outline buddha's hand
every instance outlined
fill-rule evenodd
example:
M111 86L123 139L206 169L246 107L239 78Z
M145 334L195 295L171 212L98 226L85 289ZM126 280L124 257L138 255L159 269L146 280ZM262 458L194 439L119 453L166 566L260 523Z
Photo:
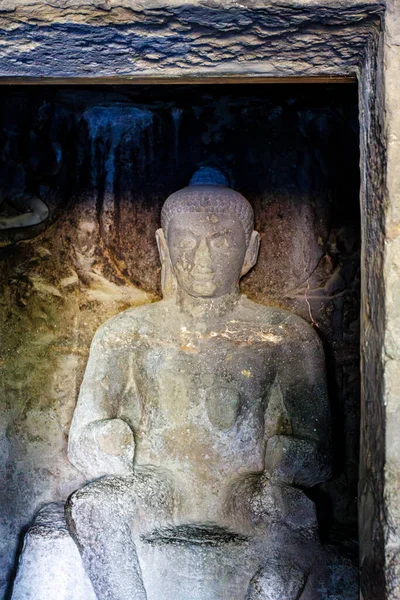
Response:
M92 433L96 455L95 460L98 466L103 472L102 474L128 475L132 473L132 467L135 445L133 433L131 429L127 423L120 419L116 418L96 422L91 424Z
M134 439L132 430L127 424L127 423L120 419L112 419L100 422L99 423L96 438L97 444L101 451L112 456L120 456L125 454L130 451L131 447L134 451Z
M265 470L272 483L280 483L290 485L298 485L306 487L311 487L330 478L331 474L331 467L329 453L319 444L311 440L306 440L294 437L282 435L276 435L269 439L267 445L265 461Z

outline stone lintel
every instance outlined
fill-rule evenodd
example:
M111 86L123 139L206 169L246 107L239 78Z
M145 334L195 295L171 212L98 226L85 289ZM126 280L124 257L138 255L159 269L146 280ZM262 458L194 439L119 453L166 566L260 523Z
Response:
M384 6L381 2L365 1L311 2L229 2L156 2L146 3L118 1L91 3L72 0L61 5L37 2L4 2L0 4L0 77L61 78L111 78L132 80L145 77L160 78L198 78L234 76L259 77L346 76L358 73L371 37L380 27Z

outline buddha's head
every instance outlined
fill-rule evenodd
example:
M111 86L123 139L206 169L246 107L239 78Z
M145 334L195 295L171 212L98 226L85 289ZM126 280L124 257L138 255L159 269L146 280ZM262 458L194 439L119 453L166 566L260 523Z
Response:
M250 204L242 195L228 187L228 180L218 169L203 167L196 172L188 187L171 194L164 204L161 217L163 228L156 233L163 267L167 261L178 286L191 296L209 298L220 297L238 288L239 279L253 267L257 259L259 244L259 234L253 230L254 216Z

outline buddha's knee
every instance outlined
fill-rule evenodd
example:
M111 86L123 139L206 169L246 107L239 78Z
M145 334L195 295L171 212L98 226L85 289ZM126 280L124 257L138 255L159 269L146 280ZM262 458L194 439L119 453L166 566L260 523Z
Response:
M284 485L274 485L268 479L263 479L255 490L250 501L250 508L253 518L257 521L269 524L273 522L285 524L290 529L294 531L307 531L309 536L314 537L318 527L315 504L310 500L302 490Z
M299 600L306 584L307 574L299 567L285 557L267 561L252 578L245 600Z
M66 520L71 533L76 534L78 538L82 526L86 531L88 523L96 528L103 527L105 528L116 520L120 519L126 505L127 487L126 482L121 478L110 477L89 484L73 493L68 500L65 507Z

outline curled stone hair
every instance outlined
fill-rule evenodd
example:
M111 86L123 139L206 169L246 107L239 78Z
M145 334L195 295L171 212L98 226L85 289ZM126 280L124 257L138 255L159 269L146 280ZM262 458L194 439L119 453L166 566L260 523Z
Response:
M201 177L202 174L200 169L193 177L189 186L175 192L169 196L162 207L161 218L161 224L165 234L168 238L168 227L172 218L180 214L197 213L230 214L238 218L242 223L246 238L246 242L249 243L254 226L254 215L253 210L249 202L239 193L223 184L210 181L210 168L205 177Z

